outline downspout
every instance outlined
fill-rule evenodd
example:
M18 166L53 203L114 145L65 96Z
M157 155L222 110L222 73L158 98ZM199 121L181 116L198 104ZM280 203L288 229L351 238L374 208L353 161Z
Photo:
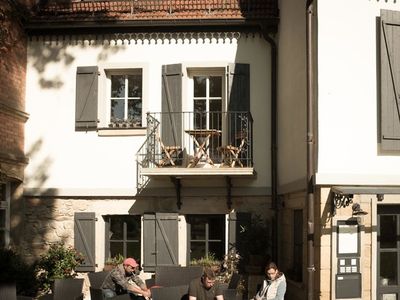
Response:
M271 50L270 56L271 62L271 83L270 81L271 89L271 135L271 190L272 198L271 200L272 204L271 208L275 211L275 218L276 222L272 229L272 245L273 243L272 252L272 257L274 261L278 261L278 253L277 249L278 245L278 229L277 224L279 224L278 219L279 216L278 211L278 204L277 181L278 172L277 167L277 46L275 40L270 36L267 28L261 25L263 37L270 44Z
M307 74L306 78L307 82L307 160L307 214L307 251L308 257L307 261L308 281L308 300L313 300L314 294L314 274L315 270L314 259L314 222L315 182L315 159L315 142L314 121L316 90L316 81L315 66L316 50L313 42L316 40L316 8L317 0L307 0L306 7L306 40Z

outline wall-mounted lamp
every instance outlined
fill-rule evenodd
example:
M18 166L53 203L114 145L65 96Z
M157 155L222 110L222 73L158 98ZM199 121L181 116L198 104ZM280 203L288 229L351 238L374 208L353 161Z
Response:
M368 212L363 211L359 203L354 203L352 206L352 215L354 216L367 215L368 213Z

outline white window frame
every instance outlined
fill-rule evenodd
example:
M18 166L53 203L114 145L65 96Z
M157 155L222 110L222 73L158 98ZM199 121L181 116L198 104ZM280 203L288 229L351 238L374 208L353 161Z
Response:
M125 70L110 70L106 71L107 81L107 94L108 96L106 100L108 108L107 111L107 119L110 124L111 122L111 101L115 99L124 99L124 120L126 120L128 116L128 101L131 99L141 99L142 103L142 113L141 111L142 119L142 128L143 126L143 75L141 69L129 69ZM126 88L128 84L128 77L127 76L131 75L141 75L142 81L142 98L136 97L128 97L128 88ZM111 76L117 76L125 76L124 85L125 83L125 93L123 98L115 97L111 97Z
M99 65L99 71L100 75L99 82L98 107L99 128L98 133L99 136L146 136L146 113L148 110L149 78L148 74L149 70L147 63L105 63ZM142 76L142 127L127 127L129 128L110 127L111 105L110 101L111 97L111 75L124 74L130 75L131 74L137 74L141 72Z

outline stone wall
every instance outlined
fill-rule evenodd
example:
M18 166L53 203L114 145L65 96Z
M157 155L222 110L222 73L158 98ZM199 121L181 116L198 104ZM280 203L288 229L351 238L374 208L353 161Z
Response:
M25 201L25 206L23 215L25 223L24 238L21 245L22 249L30 260L36 259L47 249L50 244L58 242L63 242L67 245L74 246L74 213L79 212L86 211L88 206L88 201L71 199L35 198L27 198Z

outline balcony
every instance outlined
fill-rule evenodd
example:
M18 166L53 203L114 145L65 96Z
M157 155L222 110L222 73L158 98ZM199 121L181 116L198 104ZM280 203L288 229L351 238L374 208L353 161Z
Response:
M162 176L178 177L201 176L248 176L254 174L252 154L253 121L250 112L195 111L197 112L147 113L147 138L137 153L137 185L139 189L143 188L149 177Z

